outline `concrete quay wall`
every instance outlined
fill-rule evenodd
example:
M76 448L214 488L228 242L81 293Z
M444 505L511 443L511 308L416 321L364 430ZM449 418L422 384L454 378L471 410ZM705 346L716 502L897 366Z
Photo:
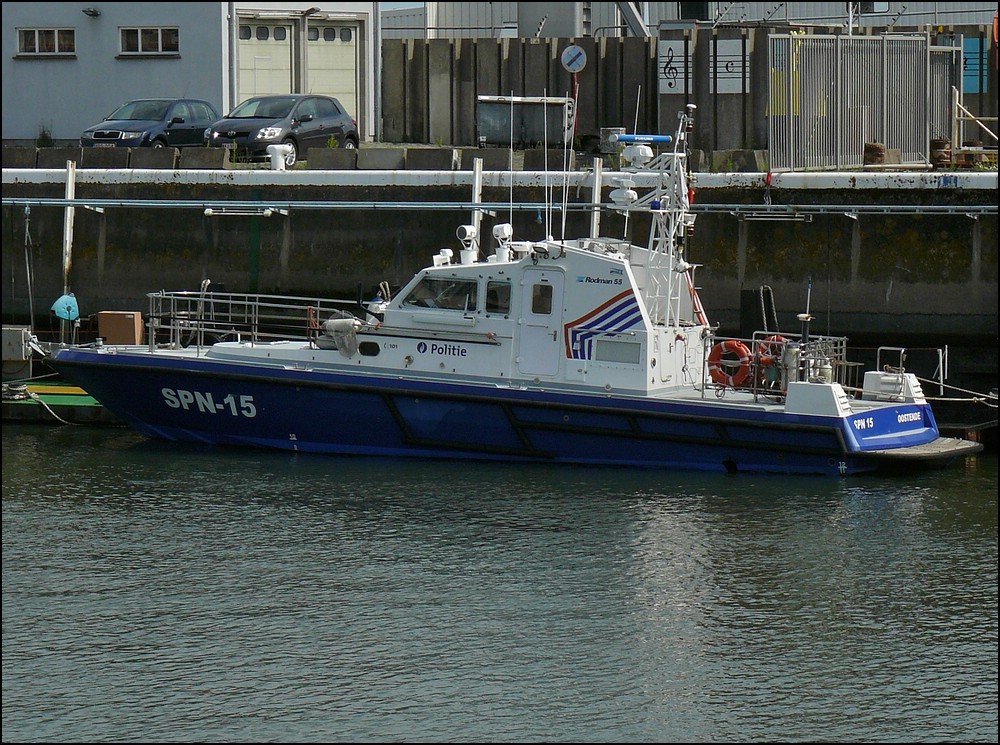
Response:
M148 291L197 289L204 278L225 291L343 297L370 296L381 280L397 288L444 246L457 250L456 226L471 222L471 171L94 169L77 171L71 260L64 274L64 206L66 170L37 168L3 169L3 323L26 322L30 307L43 316L67 286L77 297L83 317L105 310L146 311ZM739 331L757 289L765 285L773 292L780 329L798 331L795 315L810 310L815 331L912 343L927 342L995 346L997 338L997 173L774 174L769 186L763 174L695 174L697 222L688 246L688 260L700 265L695 276L710 320L728 331ZM497 213L481 218L482 255L492 254L492 225L512 221L516 240L588 234L592 214L577 207L592 201L593 172L483 172L482 201ZM808 221L744 219L727 206L763 207L769 203L832 208ZM604 213L600 232L644 241L647 219ZM604 172L600 200L608 204L616 174ZM270 217L245 213L270 206ZM951 206L951 214L918 210ZM857 204L857 214L837 208ZM569 207L563 227L563 194ZM992 213L972 209L992 204ZM871 213L872 204L889 212Z

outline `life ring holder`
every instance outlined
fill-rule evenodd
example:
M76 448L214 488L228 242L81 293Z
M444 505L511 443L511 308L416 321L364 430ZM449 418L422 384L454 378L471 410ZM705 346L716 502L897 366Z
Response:
M779 387L781 374L780 366L785 346L787 342L785 338L779 334L772 334L757 343L759 384L764 390L774 390Z
M760 363L766 367L774 365L781 357L786 341L784 337L779 334L772 334L759 343Z
M739 340L732 339L714 344L708 358L708 367L711 379L720 386L738 387L744 383L750 374L751 364L751 353L747 346ZM738 359L739 367L734 373L728 374L723 368L722 360L726 354L733 355Z

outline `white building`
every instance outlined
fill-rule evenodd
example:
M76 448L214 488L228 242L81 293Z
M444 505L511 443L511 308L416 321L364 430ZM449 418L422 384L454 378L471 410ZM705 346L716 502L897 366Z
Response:
M60 145L74 143L83 129L101 120L118 105L131 99L150 97L189 97L209 100L224 114L251 95L302 92L329 94L337 97L356 118L363 141L375 139L377 130L378 2L297 3L289 2L243 4L230 2L149 3L143 2L3 2L2 130L4 144L33 145L44 132Z

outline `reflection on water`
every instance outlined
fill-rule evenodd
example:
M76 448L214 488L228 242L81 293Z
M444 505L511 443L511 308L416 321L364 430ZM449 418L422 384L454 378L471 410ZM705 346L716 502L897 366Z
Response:
M358 459L214 449L149 441L123 429L22 427L3 431L3 731L5 740L537 741L958 740L997 742L997 468L995 456L980 456L957 468L911 477L843 479L737 476L612 469Z

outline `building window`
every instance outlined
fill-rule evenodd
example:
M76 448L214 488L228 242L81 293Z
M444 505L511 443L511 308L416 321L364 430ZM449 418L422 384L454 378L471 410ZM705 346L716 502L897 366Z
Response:
M352 39L352 30L349 28L342 28L340 31L340 40L345 43L349 43Z
M711 20L709 8L709 3L697 2L679 2L679 18L682 20Z
M175 55L179 53L179 31L176 27L168 28L151 27L153 28L124 28L120 29L121 45L121 54L126 55Z
M58 55L75 54L75 29L18 29L18 55Z
M335 28L323 28L323 37L324 41L337 41L337 32Z
M241 25L239 28L239 40L250 40L252 36L252 31L250 26L245 25Z
M287 33L287 28L279 26L274 28L273 32L274 40L278 41L282 41L286 39Z
M265 26L257 26L256 29L256 39L261 41L265 41L269 39L270 35L270 31L269 27Z
M319 41L319 29L315 27L310 27L308 30L307 37L309 41Z

